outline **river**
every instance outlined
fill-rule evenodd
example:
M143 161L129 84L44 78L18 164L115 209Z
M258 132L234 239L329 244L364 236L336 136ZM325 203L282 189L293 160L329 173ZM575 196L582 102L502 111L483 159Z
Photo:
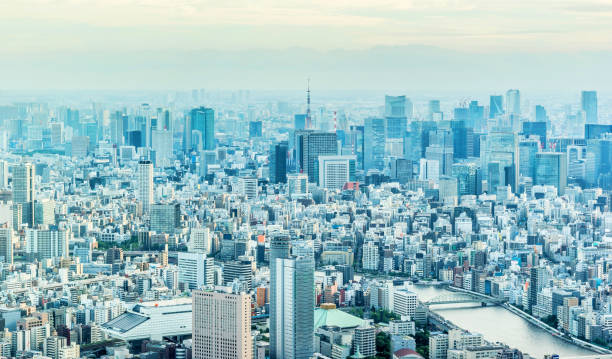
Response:
M455 305L433 305L432 310L458 326L471 332L482 334L487 341L504 343L536 358L542 358L547 354L555 353L561 356L595 355L595 353L577 346L573 345L553 336L547 332L503 308L494 306L483 307L479 304L475 305L467 304L459 304ZM439 295L450 292L440 287L420 285L416 284L412 289L418 296L421 301L425 301Z

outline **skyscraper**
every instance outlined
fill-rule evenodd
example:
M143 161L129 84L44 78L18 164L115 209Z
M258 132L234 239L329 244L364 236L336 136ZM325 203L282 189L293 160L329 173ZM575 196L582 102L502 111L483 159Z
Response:
M213 284L213 267L214 265L213 258L209 258L206 253L198 252L194 253L184 252L179 252L178 257L179 279L179 283L184 283L186 289L199 289L204 286Z
M200 132L202 141L200 150L212 150L216 148L215 139L215 114L213 109L204 107L200 107L191 110L190 114L191 130Z
M13 166L13 202L17 204L21 204L22 210L22 223L27 223L32 227L34 224L34 212L35 190L35 169L32 163L23 163Z
M300 172L306 173L308 176L309 182L316 182L315 171L315 163L320 155L336 155L338 151L338 146L336 133L322 132L317 132L310 130L304 130L302 131L296 131L296 145L298 165Z
M581 108L583 112L584 110L586 123L598 123L598 110L597 91L582 91L581 96Z
M385 98L385 109L386 131L386 138L403 138L404 134L407 129L406 104L406 96L386 96Z
M274 356L271 349L271 358L283 358L310 359L314 351L313 343L314 329L314 308L315 304L314 287L314 259L309 256L299 256L285 259L277 258L275 268L275 281L270 284L275 288L277 305L271 310L275 311L275 335L270 334L270 348L275 347Z
M355 168L356 156L319 156L317 168L318 175L317 176L319 186L329 189L341 189L348 182L355 180Z
M226 359L251 359L253 351L251 333L251 297L243 292L238 294L213 291L196 290L193 295L192 327L193 331L193 359L213 358Z
M520 93L518 89L509 89L506 94L506 113L509 115L520 116L521 110Z
M376 118L370 117L365 119L364 132L364 169L367 173L370 169L383 170L384 168L385 142L385 120L381 118Z
M277 259L282 259L289 258L290 254L290 240L289 236L279 235L272 238L270 244L269 266L270 268L270 298L269 303L270 311L269 324L270 337L271 341L270 346L270 358L282 358L283 350L276 345L276 340L279 336L278 331L283 329L282 325L277 324L280 322L282 323L282 319L279 319L279 310L282 318L282 301L278 298L283 295L282 287L280 291L276 287L277 280L277 268L278 264Z
M0 262L8 264L13 264L13 231L12 226L7 226L4 228L0 228Z
M535 157L535 172L534 185L549 185L557 188L559 195L563 195L565 192L565 188L567 185L567 161L564 153L542 152L544 153L537 153Z
M533 310L532 309L537 303L537 294L544 288L545 284L544 282L546 278L546 269L542 267L532 267L530 270L530 279L528 300L529 306L529 310Z
M143 213L148 214L150 210L151 206L153 202L153 165L151 161L147 160L140 160L138 164L138 175L137 173L138 186L137 199L140 203L142 205Z
M287 179L287 163L288 145L286 141L284 141L277 144L273 144L270 148L269 157L269 175L271 183L286 183Z
M523 134L527 137L533 135L538 136L541 144L542 149L547 147L547 125L546 121L529 121L527 122L523 122L522 126L522 130Z
M491 95L490 97L489 110L489 118L492 119L504 113L503 100L503 96L499 95Z

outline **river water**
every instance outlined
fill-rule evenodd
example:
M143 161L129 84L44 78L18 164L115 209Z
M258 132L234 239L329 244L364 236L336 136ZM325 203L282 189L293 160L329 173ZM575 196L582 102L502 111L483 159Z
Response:
M595 355L595 353L577 346L573 345L553 336L545 331L503 308L494 306L483 307L479 304L458 304L454 305L434 305L431 309L456 325L471 332L482 334L487 342L501 342L537 358L541 358L545 355L554 353L563 356ZM426 301L436 296L450 292L440 287L420 285L416 284L412 289L418 296L421 301Z

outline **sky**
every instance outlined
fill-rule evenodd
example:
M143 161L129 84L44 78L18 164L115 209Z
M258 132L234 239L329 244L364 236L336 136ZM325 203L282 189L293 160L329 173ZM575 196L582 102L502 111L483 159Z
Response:
M569 76L572 86L610 86L604 64L612 52L612 1L490 0L332 0L239 1L179 0L20 0L0 2L0 79L0 89L49 88L176 88L202 86L250 88L291 88L293 81L314 75L327 76L318 82L324 88L359 87L402 87L402 82L385 80L385 69L393 69L402 79L419 78L414 87L433 85L413 67L426 65L422 71L455 74L445 78L447 87L465 87L465 78L488 77L488 82L477 81L478 86L495 86L493 70L478 71L483 58L500 63L516 58L506 69L519 85L530 80L550 67L554 70L547 77L556 79L547 87L556 88L560 77ZM383 56L356 69L351 56L375 58L381 51L404 57L405 69L393 59L391 66ZM460 66L454 63L454 57L467 58L467 64ZM331 63L337 64L336 74L322 67ZM421 62L410 62L417 51ZM276 63L283 58L287 63Z

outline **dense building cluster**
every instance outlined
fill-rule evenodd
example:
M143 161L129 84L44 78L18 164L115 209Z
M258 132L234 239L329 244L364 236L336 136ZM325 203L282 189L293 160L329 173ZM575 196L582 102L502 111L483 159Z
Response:
M605 353L612 340L612 303L609 299L612 244L612 121L605 109L600 115L595 91L583 91L578 109L551 103L548 113L543 104L530 109L518 90L491 96L486 106L474 101L448 106L453 100L409 99L398 95L358 103L333 99L325 106L312 110L308 91L306 113L300 101L276 101L244 91L227 94L196 90L147 103L138 100L111 98L95 103L61 99L0 105L0 338L0 357L67 359L85 357L130 358L355 358L384 357L422 359L523 358L529 354L457 327L429 309L429 302L419 296L417 286L437 285L486 303L498 304L567 340Z

